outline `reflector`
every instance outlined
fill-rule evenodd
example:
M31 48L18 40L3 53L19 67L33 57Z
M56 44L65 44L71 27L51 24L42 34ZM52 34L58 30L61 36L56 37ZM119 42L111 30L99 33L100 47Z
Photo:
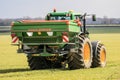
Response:
M32 36L33 34L33 32L27 32L28 37L29 36Z
M48 36L53 36L53 32L47 32Z

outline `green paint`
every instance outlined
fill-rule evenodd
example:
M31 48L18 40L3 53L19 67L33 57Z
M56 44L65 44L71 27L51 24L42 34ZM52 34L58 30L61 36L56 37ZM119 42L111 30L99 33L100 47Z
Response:
M73 41L71 42L63 42L63 41L62 37L64 32L66 32L69 39L69 41L73 40L75 37L80 31L80 27L79 27L77 22L76 21L79 16L80 19L81 15L79 13L75 13L70 11L68 12L55 12L49 13L46 15L46 19L45 20L41 20L37 21L39 20L29 21L25 22L25 20L23 21L16 21L14 22L12 27L11 28L11 33L15 33L18 37L22 44L33 46L35 46L44 45L43 53L39 54L33 54L31 55L38 56L56 56L56 54L51 54L46 51L46 47L45 45L54 45L59 47L60 48L64 46L66 44L71 44L75 43ZM33 32L32 36L30 36L26 33L29 32ZM52 32L53 34L51 36L46 32ZM65 20L62 19L64 18Z

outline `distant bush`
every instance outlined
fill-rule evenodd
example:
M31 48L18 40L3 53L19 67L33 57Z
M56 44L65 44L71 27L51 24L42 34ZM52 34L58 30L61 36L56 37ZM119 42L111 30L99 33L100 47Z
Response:
M92 21L91 18L87 18L87 24L91 25L92 24L120 24L120 18L109 18L106 17L102 18L97 18L96 21ZM36 18L25 17L23 18L9 19L0 19L0 26L9 26L10 25L12 21L26 20L31 20L29 19L36 20L40 20L44 18L39 17L41 18L37 17L39 18Z

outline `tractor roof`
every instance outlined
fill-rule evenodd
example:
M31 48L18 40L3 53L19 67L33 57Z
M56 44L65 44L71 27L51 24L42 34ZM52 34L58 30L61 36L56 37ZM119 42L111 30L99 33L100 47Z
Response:
M73 11L69 11L67 12L54 12L48 13L48 14L56 16L59 15L65 15L69 14L76 15L80 15L80 13L74 13Z

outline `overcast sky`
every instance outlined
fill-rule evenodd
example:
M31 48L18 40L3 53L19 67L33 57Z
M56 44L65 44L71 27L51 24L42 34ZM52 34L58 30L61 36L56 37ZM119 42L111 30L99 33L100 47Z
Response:
M47 13L52 11L54 7L55 9L56 7L57 11L65 11L74 10L74 12L77 12L82 13L82 14L86 12L91 14L92 13L96 14L99 17L107 16L108 18L112 17L116 18L120 18L120 0L0 0L0 18L18 18L27 16L35 18L33 17L44 17Z

